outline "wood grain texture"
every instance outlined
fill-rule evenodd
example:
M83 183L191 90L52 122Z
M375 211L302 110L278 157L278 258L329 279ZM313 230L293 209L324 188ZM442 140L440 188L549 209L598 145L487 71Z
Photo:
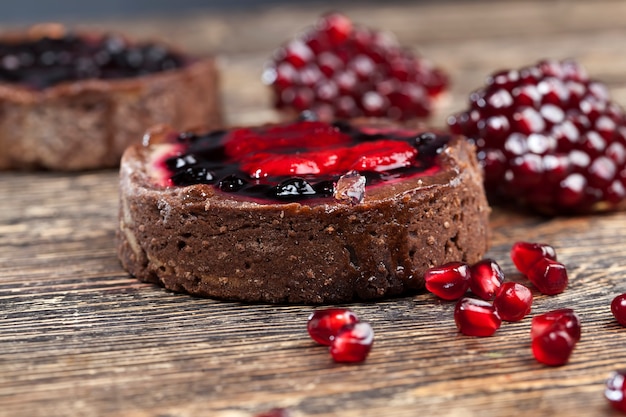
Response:
M117 219L117 174L114 170L75 174L33 173L1 173L0 181L0 416L244 417L275 407L288 407L294 416L552 416L556 415L615 416L603 398L603 382L611 370L626 367L626 331L613 320L608 306L613 296L626 291L626 213L566 218L546 218L500 208L492 213L492 247L488 255L501 263L508 279L526 282L514 269L507 253L515 240L545 241L554 245L570 273L571 285L565 293L554 297L536 295L534 314L560 307L574 307L583 320L583 335L568 366L553 368L537 364L530 353L529 320L506 324L491 338L460 337L452 319L453 304L436 300L427 294L350 307L373 326L376 333L374 349L364 365L334 365L324 347L317 346L306 336L305 321L312 308L304 306L241 305L179 295L129 278L116 259L114 237ZM607 80L618 102L626 105L625 2L607 0L591 2L484 2L378 6L348 5L343 9L357 21L393 30L402 41L447 68L455 82L449 97L433 118L432 124L442 124L446 114L464 106L467 93L478 86L489 72L499 67L522 65L543 57L577 56L594 76ZM259 83L260 69L273 47L309 23L323 10L294 6L225 15L199 15L173 21L150 19L139 21L89 22L85 25L116 27L138 35L165 37L199 52L218 51L223 70L222 91L229 120L233 124L261 122L278 118L269 108L267 90Z

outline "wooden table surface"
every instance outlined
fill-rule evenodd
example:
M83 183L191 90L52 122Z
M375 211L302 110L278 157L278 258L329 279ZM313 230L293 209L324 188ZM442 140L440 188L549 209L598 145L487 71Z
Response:
M626 213L566 218L547 218L495 208L492 218L492 248L487 255L499 261L509 279L524 281L515 271L507 253L515 240L544 241L554 245L570 273L571 285L565 293L552 297L536 295L533 314L564 306L577 310L583 322L582 338L567 366L552 368L537 363L531 355L529 336L530 317L518 323L507 323L491 338L475 338L458 335L452 317L453 305L427 294L367 304L349 306L375 329L375 345L366 363L358 365L334 364L323 347L317 346L306 335L305 324L311 306L242 305L174 294L130 278L118 264L114 244L117 210L117 173L111 170L76 174L40 173L0 173L0 416L113 416L134 417L249 416L276 407L286 407L295 416L616 416L603 397L604 381L611 370L626 367L626 332L611 317L609 305L613 297L626 291ZM616 100L626 106L626 1L603 1L427 3L423 5L333 5L359 22L394 31L402 42L434 60L448 71L454 82L451 93L430 123L440 126L448 113L464 107L467 95L494 69L531 63L543 57L577 57L594 77L607 81ZM165 37L194 51L219 53L222 70L222 93L228 123L256 123L274 119L267 90L259 81L262 65L275 46L330 8L293 6L219 14L199 14L178 19L150 17L141 20L82 22L86 26L113 27L136 35Z

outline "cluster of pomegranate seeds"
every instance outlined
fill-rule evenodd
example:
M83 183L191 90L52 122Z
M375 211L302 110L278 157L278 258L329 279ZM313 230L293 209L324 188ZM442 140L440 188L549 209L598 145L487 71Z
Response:
M454 317L456 325L460 332L469 336L478 336L483 337L492 335L500 328L502 320L500 316L493 305L486 301L474 298L464 297L457 302L454 312Z
M453 262L429 269L425 274L426 289L444 300L458 300L454 310L455 323L461 333L470 336L491 336L499 329L503 320L513 322L521 320L531 312L533 296L529 288L517 282L505 282L505 275L496 261L492 259L484 259L472 265L462 262ZM563 309L533 317L531 335L533 356L541 363L556 366L566 363L580 337L580 321L572 310ZM516 242L512 247L510 254L515 266L543 293L547 295L558 294L564 290L568 282L565 266L556 261L556 252L552 246L540 243ZM478 298L464 297L468 289ZM624 294L624 305L626 311L626 294Z
M531 346L533 354L537 361L550 366L560 366L567 363L576 344L580 340L581 334L581 325L578 316L570 309L560 309L533 317L531 324Z
M424 275L426 289L440 298L447 300L459 300L454 314L457 326L462 333L469 335L489 335L499 328L501 320L512 321L518 321L524 318L530 311L533 299L530 290L522 284L508 282L504 282L505 275L498 263L492 259L483 259L472 265L462 262L453 262L428 269ZM468 290L480 299L464 297ZM490 334L480 327L485 326L492 330ZM493 304L489 303L493 299Z
M373 330L369 324L365 322L361 322L357 316L349 309L341 308L328 308L314 311L308 318L307 326L307 330L312 339L321 344L329 346L329 351L333 359L337 362L344 362L348 363L363 362L367 357L371 349L373 342L374 334Z
M612 300L611 305L611 311L613 315L620 325L626 326L626 294L622 294L617 296Z
M626 370L619 370L611 373L606 382L605 392L605 396L613 407L617 410L626 413Z
M467 136L476 144L479 158L485 170L485 187L490 194L526 204L538 210L549 213L583 213L615 209L621 206L626 196L626 116L622 108L612 101L606 86L589 78L581 66L570 60L560 62L547 60L526 68L497 72L489 77L486 85L471 94L468 109L449 118L448 123L453 132Z
M548 295L555 295L561 293L566 289L569 281L565 265L557 261L556 252L552 246L540 243L520 242L516 242L511 249L511 259L521 273L525 274L535 287L542 293Z
M375 117L384 117L396 120L405 120L429 116L431 111L432 99L441 93L448 85L447 75L423 58L418 57L399 45L391 34L354 25L350 19L340 13L332 13L321 17L316 25L278 49L263 74L263 81L272 87L275 97L275 104L278 109L312 110L324 120L336 118Z

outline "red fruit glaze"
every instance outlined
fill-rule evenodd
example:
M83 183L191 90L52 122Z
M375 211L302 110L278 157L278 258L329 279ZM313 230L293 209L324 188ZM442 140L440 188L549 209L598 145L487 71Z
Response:
M431 268L427 270L424 276L426 289L437 296L445 300L456 300L460 298L465 294L469 287L470 281L470 268L468 264L461 262L452 262L440 266Z
M440 94L448 85L447 76L428 61L411 53L388 34L353 24L346 16L338 13L324 15L314 26L276 50L263 75L263 81L273 89L276 108L300 111L311 110L324 120L337 118L348 119L358 117L383 117L391 119L404 120L425 117L430 114L434 97Z
M609 401L613 408L622 412L622 413L626 413L626 370L619 370L611 373L607 379L604 394L608 401Z
M472 292L481 299L490 300L495 296L501 286L504 279L504 274L497 262L492 259L484 259L471 266L470 271L470 275L471 275L469 287Z
M506 321L513 322L522 320L527 315L530 313L533 300L532 292L525 286L521 284L513 282L505 282L500 288L493 302L494 307L502 319Z
M349 134L343 132L332 124L309 120L295 123L271 125L265 128L241 128L230 131L228 139L224 145L225 152L228 157L237 158L246 155L270 150L278 152L295 148L303 149L320 148L351 144L352 140Z
M606 86L589 78L582 67L574 61L559 61L548 60L529 67L498 72L489 77L486 85L470 94L469 109L448 118L448 124L453 132L465 135L477 145L477 157L485 169L485 187L490 196L496 196L506 201L520 203L550 214L583 213L621 209L626 203L626 115L620 105L612 101Z
M501 318L493 306L487 301L466 297L458 301L455 307L454 314L455 323L460 332L469 336L491 336L498 330L501 324Z
M572 309L557 309L543 314L534 316L531 322L531 338L536 338L541 334L556 326L565 330L575 342L579 342L581 335L581 326L580 319Z
M361 322L345 325L336 335L333 339L329 349L331 355L334 361L339 362L348 362L352 363L365 361L371 349L373 343L374 333L371 327L368 323Z
M305 112L299 120L287 123L196 133L191 132L173 133L168 145L170 149L154 161L159 186L184 186L198 184L210 184L219 191L247 197L259 202L266 199L272 202L310 201L314 204L322 199L336 198L337 185L346 174L355 171L362 177L368 187L436 173L442 169L438 155L449 142L450 136L386 125L350 124L346 122L325 123L313 119L311 112Z
M345 326L359 322L358 317L350 310L343 308L327 308L325 309L319 309L312 312L308 319L307 326L307 330L311 338L318 343L325 345L331 345L332 341L339 332Z
M547 295L555 295L563 292L566 288L568 284L568 278L566 268L562 263L546 258L542 258L534 264L527 272L527 277L540 292Z
M531 266L541 259L546 258L554 260L557 260L556 252L554 248L548 244L525 242L520 241L515 243L512 247L510 254L512 260L516 267L521 273L526 274Z
M613 315L620 325L626 326L626 294L621 294L616 297L612 300L611 307L611 311Z

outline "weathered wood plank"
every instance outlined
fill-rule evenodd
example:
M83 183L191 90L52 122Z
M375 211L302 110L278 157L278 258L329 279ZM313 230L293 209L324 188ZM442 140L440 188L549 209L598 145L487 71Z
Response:
M428 294L376 303L350 306L376 330L376 344L366 363L356 366L334 365L323 347L313 345L303 328L311 307L299 306L240 305L173 294L129 278L117 261L114 245L117 210L117 174L113 170L80 174L0 173L0 412L0 416L245 416L277 406L289 407L295 416L426 416L546 416L559 415L600 416L613 414L602 397L603 381L610 370L626 366L625 331L612 319L608 306L613 296L626 291L626 213L590 217L546 218L499 209L492 215L492 248L488 255L500 261L509 279L524 281L507 256L514 240L538 240L553 243L570 272L571 284L566 293L555 297L536 296L534 313L560 307L575 307L583 321L583 336L568 366L553 369L536 364L529 351L529 320L504 325L494 337L481 339L458 336L452 317L453 304L436 301ZM487 73L503 65L522 65L546 56L577 56L593 74L608 81L618 101L626 104L626 56L623 52L626 17L625 2L605 0L594 2L481 2L377 6L349 4L343 8L357 21L394 30L402 42L424 53L449 71L455 83L449 97L432 121L441 125L447 113L463 107L467 93L480 84ZM221 53L225 107L231 123L254 123L278 117L269 109L267 91L259 81L261 67L274 46L312 21L322 10L292 6L251 12L191 16L181 20L146 19L142 21L92 22L89 26L114 26L138 35L167 37L198 52L215 51Z

